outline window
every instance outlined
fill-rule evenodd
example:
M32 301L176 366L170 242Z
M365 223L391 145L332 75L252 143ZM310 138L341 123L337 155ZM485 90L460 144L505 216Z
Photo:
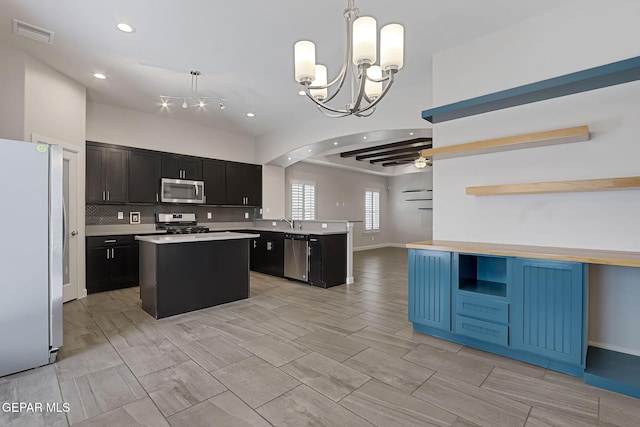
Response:
M315 183L293 181L291 184L291 218L294 220L315 220Z
M379 231L380 227L380 195L379 191L375 190L365 190L365 231Z

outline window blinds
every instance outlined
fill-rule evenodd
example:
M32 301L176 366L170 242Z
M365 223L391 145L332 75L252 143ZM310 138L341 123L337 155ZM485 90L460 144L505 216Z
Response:
M315 184L296 183L292 183L291 188L291 217L295 220L315 220Z
M378 191L370 190L365 190L365 231L377 230L381 229L380 228L379 222L380 216L380 199Z

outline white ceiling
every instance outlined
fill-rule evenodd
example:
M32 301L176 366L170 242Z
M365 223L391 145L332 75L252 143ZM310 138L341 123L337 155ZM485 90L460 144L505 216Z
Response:
M0 43L25 51L87 87L89 100L150 113L166 114L181 120L191 121L253 136L259 136L282 130L322 115L305 99L296 94L300 87L293 79L293 44L300 39L310 39L316 43L318 61L328 65L330 77L339 68L344 48L344 21L342 16L347 0L249 0L239 1L185 0L0 0ZM355 2L362 14L377 17L379 27L392 21L405 25L405 68L397 75L396 90L409 92L412 87L430 85L431 57L433 53L509 26L577 0L397 0L360 0ZM159 95L189 95L191 69L201 70L199 93L228 98L226 111L212 106L203 111L183 110L177 104L169 111L161 111ZM12 18L54 31L54 44L46 45L12 34ZM136 28L133 34L125 34L115 28L118 22L127 22ZM96 72L107 74L107 80L97 80L92 76ZM249 110L257 116L251 120L244 116Z

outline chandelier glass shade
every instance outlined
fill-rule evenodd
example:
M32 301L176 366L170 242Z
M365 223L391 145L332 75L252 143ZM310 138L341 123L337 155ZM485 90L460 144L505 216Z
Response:
M378 45L377 38L377 23L373 17L359 15L359 9L354 6L354 0L348 0L348 5L344 12L346 24L346 45L344 61L341 70L333 80L329 81L326 65L316 64L315 43L305 40L294 44L295 80L303 86L306 96L313 101L322 112L331 117L343 117L351 115L366 117L371 115L382 98L386 95L393 83L395 74L403 67L404 45L404 27L399 24L388 24L380 30L379 65L376 66ZM344 108L336 108L327 104L342 90L348 74L350 74L351 86L351 100Z
M198 94L198 78L201 74L201 72L196 70L190 70L191 78L191 93L187 96L182 96L160 95L161 103L164 108L168 108L169 102L171 100L177 100L180 104L182 108L186 109L190 107L198 107L202 108L207 105L207 101L214 100L218 102L218 105L221 110L227 109L225 103L226 99L214 96L206 96Z

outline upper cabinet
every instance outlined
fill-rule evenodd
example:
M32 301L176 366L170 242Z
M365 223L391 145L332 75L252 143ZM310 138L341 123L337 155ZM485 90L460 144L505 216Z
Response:
M167 178L194 180L202 180L202 159L194 157L164 153L162 155L162 177Z
M203 177L205 192L205 203L211 205L221 205L226 204L226 163L222 161L212 160L203 160Z
M88 143L86 149L86 201L89 203L126 203L128 200L128 150L125 148L118 148Z
M153 204L160 203L160 187L162 178L204 181L205 204L212 205L244 206L259 207L262 203L262 166L258 165L195 157L135 148L117 146L87 141L86 152L86 203L146 203Z
M144 150L131 149L129 153L129 202L134 203L155 203L159 202L161 171L161 157L160 153Z
M226 165L226 204L233 205L256 206L261 206L262 202L262 168L260 165L228 162ZM205 186L205 192L207 191Z

